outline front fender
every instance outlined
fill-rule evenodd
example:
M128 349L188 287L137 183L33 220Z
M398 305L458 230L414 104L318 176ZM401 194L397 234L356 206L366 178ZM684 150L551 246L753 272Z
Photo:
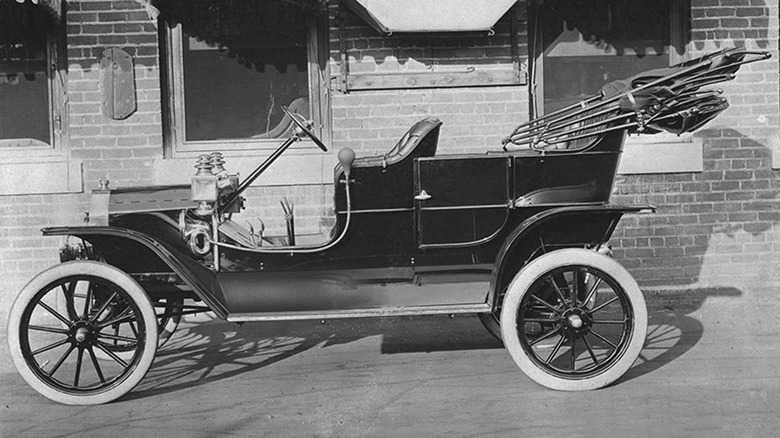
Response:
M215 314L224 319L227 315L223 291L214 273L170 245L147 234L124 228L105 226L85 226L83 227L66 227L46 228L42 230L45 236L73 236L81 238L93 245L106 257L106 262L128 273L133 272L140 267L148 269L166 267L178 275Z
M496 258L491 279L489 302L491 302L495 311L499 300L495 299L517 273L529 262L540 255L557 249L577 247L596 247L608 241L623 214L654 210L653 206L622 206L605 204L556 207L544 210L528 218L515 228L505 240Z

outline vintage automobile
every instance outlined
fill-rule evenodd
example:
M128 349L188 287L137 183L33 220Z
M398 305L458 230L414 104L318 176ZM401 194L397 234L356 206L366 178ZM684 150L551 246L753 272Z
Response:
M110 190L106 184L92 192L87 225L43 229L45 236L70 236L60 255L63 262L42 272L23 287L10 312L8 330L9 348L18 371L33 388L50 399L67 404L95 404L113 401L133 389L150 369L158 347L170 337L183 315L205 311L232 322L454 314L477 314L491 333L501 339L516 363L533 381L557 390L589 390L611 384L628 370L642 350L647 328L647 311L641 290L628 271L609 256L608 240L623 214L652 210L651 206L619 206L608 203L626 133L687 132L697 128L728 107L718 93L701 87L733 78L740 65L767 58L768 54L731 48L667 69L647 72L606 86L591 99L518 126L497 150L481 154L451 155L436 154L441 121L429 117L413 125L385 155L357 158L350 149L340 150L334 173L335 194L332 231L318 238L296 233L292 206L285 202L287 236L267 236L262 228L247 227L232 219L244 206L246 190L295 142L306 137L323 150L327 149L301 115L284 110L296 127L295 134L243 180L225 170L221 153L200 156L190 185Z

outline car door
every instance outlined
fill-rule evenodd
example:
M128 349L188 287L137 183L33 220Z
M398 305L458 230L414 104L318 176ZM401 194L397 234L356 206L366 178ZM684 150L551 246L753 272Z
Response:
M422 248L473 246L488 240L500 230L506 221L510 202L510 158L502 155L455 155L442 157L420 158L415 161L415 206L417 247Z

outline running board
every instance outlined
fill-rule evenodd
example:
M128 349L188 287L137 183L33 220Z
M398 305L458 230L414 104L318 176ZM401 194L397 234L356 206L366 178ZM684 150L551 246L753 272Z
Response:
M491 313L491 306L485 303L476 304L448 306L433 306L363 309L338 310L325 312L321 311L287 312L265 313L235 313L228 315L227 321L234 322L279 321L336 319L351 318L388 317L435 315L460 314Z

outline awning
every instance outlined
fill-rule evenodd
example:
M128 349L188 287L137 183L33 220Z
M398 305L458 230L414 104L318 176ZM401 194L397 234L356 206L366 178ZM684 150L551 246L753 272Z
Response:
M489 31L502 16L515 4L517 0L359 0L344 0L349 8L379 32L387 34L398 32L452 32L475 31Z
M517 0L354 0L343 0L356 14L381 33L408 32L444 32L489 31L502 16L515 4ZM156 20L160 13L159 9L153 4L153 0L134 0L145 7L151 19ZM28 1L49 6L58 6L60 0L0 0L0 1L14 1L21 3Z
M29 1L31 3L36 5L40 5L45 8L47 8L48 12L52 14L59 22L61 10L61 0L0 0L0 3L7 1L19 3L25 3L25 1Z
M59 16L61 4L61 0L5 0L7 1L15 1L18 3L24 3L25 1L29 1L34 4L39 4L50 9ZM151 19L156 20L160 12L152 3L152 0L134 0L138 3L142 4L145 8ZM0 2L4 1L4 0L0 0Z

